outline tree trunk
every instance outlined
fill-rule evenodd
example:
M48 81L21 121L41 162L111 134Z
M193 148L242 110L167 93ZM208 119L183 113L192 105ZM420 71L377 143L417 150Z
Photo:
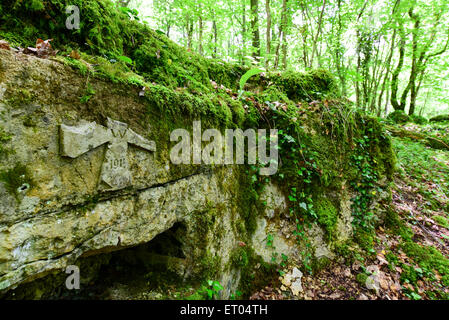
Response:
M309 68L312 68L313 66L313 61L317 50L318 38L321 32L323 18L324 12L326 5L326 0L323 0L323 3L318 22L318 25L316 35L315 35L312 47L312 51L311 56Z
M394 30L391 41L391 45L389 54L386 63L386 69L385 73L381 87L381 91L378 100L378 109L377 116L380 117L382 106L382 99L385 89L388 77L389 77L391 65L391 62L394 50L394 44L396 37L396 30ZM388 93L386 97L387 101L388 99Z
M267 19L266 32L266 49L265 66L268 70L271 51L271 15L270 0L266 0L265 6L266 8Z
M258 0L252 0L250 1L251 9L251 20L252 38L253 56L256 61L259 61L261 55L260 46L260 34L259 29L258 8Z
M286 26L287 12L287 4L288 0L283 0L281 18L281 23L279 29L278 42L276 47L275 60L274 69L278 69L280 57L281 38L284 39L284 35Z
M286 70L287 66L287 56L288 50L287 52L288 45L287 40L287 36L289 21L287 12L286 11L285 18L285 23L283 28L282 39L282 55L283 59L282 61L283 69Z
M216 20L214 18L213 22L213 26L214 42L213 58L215 58L217 57L218 39L218 32Z
M120 0L119 2L120 6L124 7L128 7L128 6L131 1L132 0Z
M246 1L244 0L242 0L243 7L242 14L242 39L241 60L241 64L244 65L245 64L246 48L246 31L247 33L246 24Z
M399 59L398 64L392 75L391 86L391 104L394 109L400 111L404 111L405 107L405 105L399 104L397 100L398 84L398 79L400 72L401 72L404 61L405 49L405 41L406 41L405 37L404 26L401 24L399 28L400 37L399 52Z
M194 23L189 19L187 23L187 34L188 46L188 50L190 51L192 50L192 46Z
M201 14L199 17L199 48L198 50L200 55L203 55L203 48L202 44L203 34L203 22Z

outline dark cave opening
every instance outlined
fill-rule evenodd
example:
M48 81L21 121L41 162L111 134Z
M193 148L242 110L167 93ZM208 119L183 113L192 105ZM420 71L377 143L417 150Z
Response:
M31 282L23 284L16 288L7 292L1 299L67 299L71 300L82 299L157 299L166 298L167 293L185 282L186 276L187 259L183 247L183 240L186 230L185 226L181 223L175 223L170 229L158 235L150 241L140 245L78 259L74 265L79 266L80 276L80 289L67 289L65 282L68 276L63 269Z

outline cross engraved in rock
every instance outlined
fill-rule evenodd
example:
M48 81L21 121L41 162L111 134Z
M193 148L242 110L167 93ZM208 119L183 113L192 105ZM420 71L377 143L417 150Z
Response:
M61 155L72 158L76 158L89 151L107 143L108 144L101 170L99 187L109 191L122 189L129 186L132 182L127 155L128 143L149 151L156 151L155 142L147 140L133 131L124 123L107 118L107 128L94 122L81 124L77 126L69 126L62 124L60 128Z

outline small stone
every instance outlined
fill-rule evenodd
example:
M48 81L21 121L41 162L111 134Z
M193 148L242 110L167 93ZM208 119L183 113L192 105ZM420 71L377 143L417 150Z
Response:
M292 278L295 279L299 279L297 278L301 279L303 275L303 274L298 268L294 267L292 271Z
M359 261L355 261L352 266L352 269L355 271L359 270L361 266L361 263Z
M380 291L379 284L378 278L372 275L368 277L367 278L365 282L365 286L370 290L372 290L376 292L376 294L379 294L379 289Z
M379 274L379 267L376 265L371 265L367 267L366 268L367 272L373 274Z
M350 278L352 274L350 268L346 268L344 271L344 276L349 278L349 276Z
M340 293L336 292L332 293L329 297L331 299L337 299L341 297Z
M290 288L293 294L293 295L298 296L300 292L304 291L303 290L300 278L292 283Z
M285 274L281 281L283 285L287 286L288 288L291 284L291 274L287 273L289 274Z
M367 296L366 295L362 293L362 294L359 295L358 300L369 300Z
M384 290L388 290L389 289L389 285L387 280L383 278L381 278L379 282L380 283L380 287Z

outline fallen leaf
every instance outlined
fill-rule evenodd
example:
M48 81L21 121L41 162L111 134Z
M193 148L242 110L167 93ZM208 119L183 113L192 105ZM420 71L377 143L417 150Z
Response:
M10 46L8 42L4 40L0 40L0 49L9 50L10 50Z
M36 55L41 58L49 58L47 57L56 55L57 51L58 50L53 50L50 43L53 39L43 40L39 38L36 42L36 46L35 48L31 47L27 47L25 50L19 50L24 52L22 53L28 54L32 54Z
M71 58L78 60L82 57L80 55L76 50L72 50L69 56Z
M380 265L385 265L383 264L387 265L389 264L387 260L386 260L384 255L381 253L380 252L377 256L378 261L379 259Z

